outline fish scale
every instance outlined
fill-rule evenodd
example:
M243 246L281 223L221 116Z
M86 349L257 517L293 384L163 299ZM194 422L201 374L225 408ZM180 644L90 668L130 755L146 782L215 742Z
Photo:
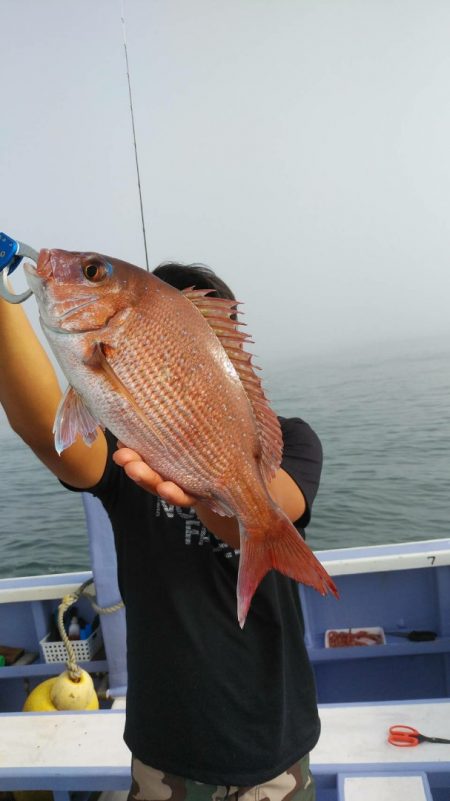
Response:
M134 360L120 361L120 351L113 356L111 362L121 380L128 385L135 395L144 398L143 411L152 418L160 431L170 426L172 437L168 458L174 458L186 467L190 466L189 474L190 480L184 480L183 487L188 491L198 490L199 474L201 480L205 481L205 471L209 468L209 474L213 473L217 475L223 474L228 466L218 424L218 416L200 418L195 414L195 403L203 394L206 398L206 391L190 380L184 388L187 415L192 420L196 420L196 428L192 431L192 425L187 418L177 414L177 409L173 401L177 398L174 386L182 377L181 373L174 375L174 383L162 385L159 379L159 370L154 367L148 373L142 369L136 369ZM208 444L209 448L215 455L212 470L208 453L204 454L197 449L194 458L186 447L193 438L194 434L199 440ZM166 467L164 453L160 457L162 464L157 467L171 479L170 466ZM148 392L151 386L152 392ZM170 365L170 355L168 361Z
M141 454L142 458L166 480L170 479L216 512L234 514L239 524L241 541L237 591L239 624L243 627L253 595L262 579L272 568L323 593L337 593L334 584L287 517L270 496L268 484L280 466L282 441L279 423L267 400L244 346L249 340L235 320L235 302L209 296L207 290L189 289L182 293L137 267L100 254L42 250L36 269L27 265L27 278L38 302L43 330L70 384L59 407L55 423L55 441L59 452L73 443L79 434L89 445L98 433L98 424L108 428L122 442Z

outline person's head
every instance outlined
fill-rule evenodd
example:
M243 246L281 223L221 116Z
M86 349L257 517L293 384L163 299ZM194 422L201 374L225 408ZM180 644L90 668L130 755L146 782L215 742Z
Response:
M188 265L172 262L167 262L161 264L153 270L153 274L162 280L180 290L192 287L196 289L209 289L214 290L210 295L235 300L234 294L224 281L217 276L210 268L202 264L195 263Z

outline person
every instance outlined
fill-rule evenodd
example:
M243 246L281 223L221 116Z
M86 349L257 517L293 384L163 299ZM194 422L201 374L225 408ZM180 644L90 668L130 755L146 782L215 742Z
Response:
M320 728L314 678L304 642L304 627L297 583L273 570L268 573L256 591L243 631L236 620L236 585L239 557L239 531L236 519L217 515L173 483L165 481L134 452L118 442L110 431L100 432L90 449L79 439L59 457L54 448L52 428L61 393L54 370L21 307L0 301L0 399L12 428L65 486L74 491L88 491L100 499L111 520L117 550L119 587L126 607L128 680L125 740L132 754L132 784L129 801L232 799L248 801L256 799L310 801L316 796L309 768L309 754L319 738ZM284 442L281 466L270 484L269 491L303 536L319 484L322 462L321 442L308 424L299 418L279 418ZM166 264L155 269L156 276L180 289L187 287L208 288L220 297L235 298L228 286L205 265Z

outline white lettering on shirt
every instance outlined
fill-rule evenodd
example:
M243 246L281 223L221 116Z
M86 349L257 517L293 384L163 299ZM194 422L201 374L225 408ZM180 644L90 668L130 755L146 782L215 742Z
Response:
M200 546L207 545L211 547L214 553L218 553L228 559L239 554L239 550L235 550L225 542L221 541L206 529L197 516L195 511L192 507L186 508L172 505L158 497L157 500L155 513L157 517L165 516L170 519L178 517L184 520L184 541L186 546L190 546L195 545Z

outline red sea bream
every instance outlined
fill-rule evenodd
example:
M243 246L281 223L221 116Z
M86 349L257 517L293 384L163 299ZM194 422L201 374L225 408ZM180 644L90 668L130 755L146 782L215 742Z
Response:
M89 445L95 439L99 425L107 428L127 446L137 451L165 480L171 480L221 514L235 515L239 521L241 544L237 593L239 623L243 626L255 590L266 573L273 568L322 592L337 592L333 582L295 528L269 495L267 485L280 465L282 444L279 422L267 403L259 379L244 348L247 337L233 319L235 302L210 296L207 290L177 290L142 269L99 254L42 249L36 269L27 264L27 277L39 305L42 328L69 383L55 420L55 445L59 452L70 446L80 434Z

